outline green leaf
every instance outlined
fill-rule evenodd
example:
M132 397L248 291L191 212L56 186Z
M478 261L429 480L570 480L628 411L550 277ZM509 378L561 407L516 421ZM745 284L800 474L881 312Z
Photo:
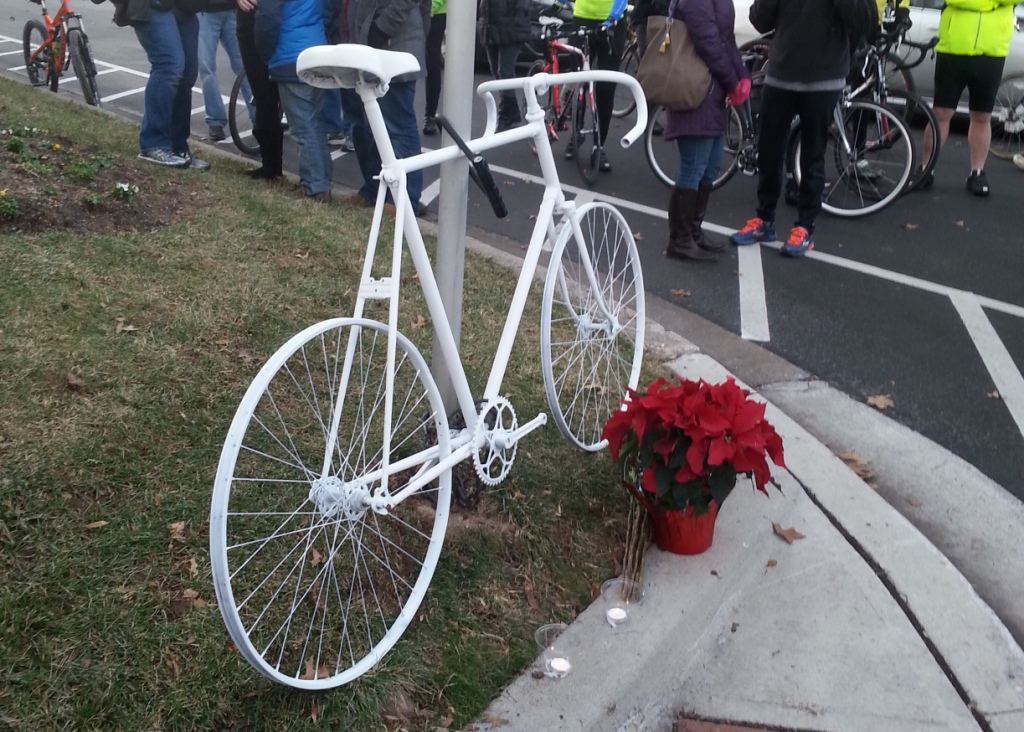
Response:
M708 481L708 485L712 496L717 504L721 506L735 486L737 478L736 469L730 464L724 464L721 466L715 467L709 472Z

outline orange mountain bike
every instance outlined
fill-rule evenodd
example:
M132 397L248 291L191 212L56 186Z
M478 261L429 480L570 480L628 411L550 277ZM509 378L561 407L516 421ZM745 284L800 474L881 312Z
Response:
M100 96L96 80L97 73L89 42L80 15L74 12L67 0L62 0L61 5L55 16L51 18L47 12L44 0L29 0L38 3L42 9L43 21L32 19L26 23L23 34L23 47L27 74L32 86L48 86L53 92L57 91L59 80L68 65L69 60L80 83L86 103L93 106L100 106Z

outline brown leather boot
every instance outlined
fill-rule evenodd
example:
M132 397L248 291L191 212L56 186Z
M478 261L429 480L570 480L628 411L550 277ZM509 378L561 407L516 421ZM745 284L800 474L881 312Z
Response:
M719 252L725 249L725 240L720 238L706 238L702 229L712 188L710 184L700 182L697 191L697 199L695 207L693 231L693 240L700 249L711 252Z
M694 220L694 214L698 196L698 191L693 189L683 189L674 186L671 193L668 210L669 226L669 242L665 252L666 256L677 259L695 261L714 261L717 256L699 248L693 238Z

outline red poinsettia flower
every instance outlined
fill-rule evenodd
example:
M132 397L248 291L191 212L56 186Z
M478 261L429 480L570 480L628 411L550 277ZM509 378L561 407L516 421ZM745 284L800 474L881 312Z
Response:
M704 507L714 498L721 502L731 489L735 476L741 474L751 477L756 489L766 492L765 486L772 481L768 460L780 467L785 467L782 439L765 418L765 404L756 401L731 378L719 384L709 384L703 381L657 379L642 392L630 391L620 410L614 413L606 423L602 436L607 439L612 457L622 465L625 476L638 476L641 497L661 503L669 508Z

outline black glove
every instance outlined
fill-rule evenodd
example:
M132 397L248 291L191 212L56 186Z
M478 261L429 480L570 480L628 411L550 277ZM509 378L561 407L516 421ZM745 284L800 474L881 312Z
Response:
M371 47L379 49L387 49L390 45L390 37L386 34L374 23L372 23L369 30L368 37L368 43Z

